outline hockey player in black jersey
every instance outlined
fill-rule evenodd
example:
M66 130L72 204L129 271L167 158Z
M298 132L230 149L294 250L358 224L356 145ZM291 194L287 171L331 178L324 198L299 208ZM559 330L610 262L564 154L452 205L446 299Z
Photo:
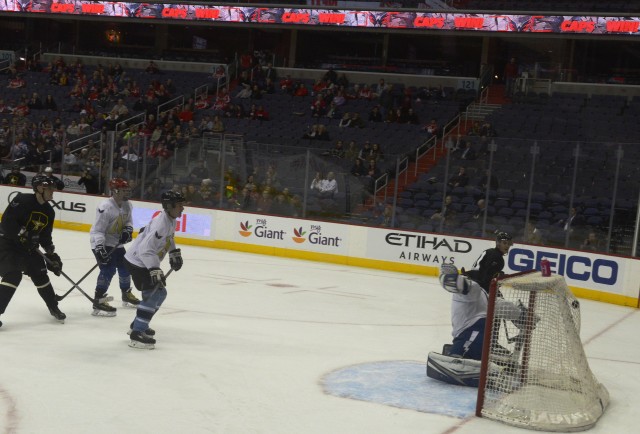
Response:
M505 264L504 257L508 252L513 243L512 238L507 232L498 232L496 235L496 246L492 248L485 250L475 262L471 270L465 272L463 268L462 273L479 284L488 294L492 279L503 274L503 269Z
M59 276L62 270L62 263L59 256L55 252L55 248L52 241L52 232L55 213L48 201L52 199L55 188L54 183L45 176L35 175L32 180L33 194L19 193L12 199L3 214L0 224L0 275L2 279L0 283L0 314L4 313L22 279L22 273L30 277L53 317L62 323L67 316L59 310L54 290L47 275L47 269ZM48 262L37 252L41 245L44 249Z

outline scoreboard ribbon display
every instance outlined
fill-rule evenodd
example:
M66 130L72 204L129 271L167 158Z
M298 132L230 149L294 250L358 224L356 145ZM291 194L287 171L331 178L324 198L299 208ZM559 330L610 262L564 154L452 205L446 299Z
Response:
M640 17L569 16L547 15L507 15L405 11L380 11L270 7L231 6L227 5L192 4L133 3L77 0L0 0L0 14L17 13L40 13L56 15L81 15L116 18L120 17L144 19L202 21L221 23L239 23L311 26L356 27L390 29L416 29L497 32L623 35L639 34Z

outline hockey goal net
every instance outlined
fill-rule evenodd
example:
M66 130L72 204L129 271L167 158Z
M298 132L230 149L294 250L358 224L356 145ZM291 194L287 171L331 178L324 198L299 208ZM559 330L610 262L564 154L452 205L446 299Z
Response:
M580 338L580 305L567 286L562 276L555 275L544 277L536 271L509 276L493 282L490 289L476 415L526 429L563 432L584 430L593 426L604 412L609 400L608 390L599 383L589 368ZM517 320L508 320L503 318L513 318L514 304L520 313Z

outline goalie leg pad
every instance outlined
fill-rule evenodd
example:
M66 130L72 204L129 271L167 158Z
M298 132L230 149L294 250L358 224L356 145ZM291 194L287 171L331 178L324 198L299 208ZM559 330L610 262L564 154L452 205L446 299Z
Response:
M450 384L472 387L477 387L479 382L481 362L478 360L466 359L458 357L447 356L434 352L430 352L428 356L426 373L428 377Z

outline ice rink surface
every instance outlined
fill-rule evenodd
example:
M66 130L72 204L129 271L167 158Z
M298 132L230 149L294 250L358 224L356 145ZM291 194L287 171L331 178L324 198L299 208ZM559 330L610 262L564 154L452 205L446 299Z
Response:
M446 390L423 374L427 353L450 341L449 294L440 288L435 278L181 245L186 265L167 279L168 298L152 322L158 342L154 351L129 348L126 332L136 312L122 307L115 318L93 318L90 302L75 290L59 306L67 315L66 324L55 323L28 277L24 279L2 319L4 326L0 328L0 434L51 433L201 433L348 434L463 433L467 434L522 433L526 431L471 416L475 389L452 387ZM640 394L640 314L638 310L582 300L582 338L591 368L611 394L611 405L591 433L638 433L638 398ZM87 233L55 229L53 239L64 262L64 271L76 281L94 265ZM72 286L64 279L50 275L58 295ZM93 296L97 271L79 286ZM116 278L109 291L120 305Z

